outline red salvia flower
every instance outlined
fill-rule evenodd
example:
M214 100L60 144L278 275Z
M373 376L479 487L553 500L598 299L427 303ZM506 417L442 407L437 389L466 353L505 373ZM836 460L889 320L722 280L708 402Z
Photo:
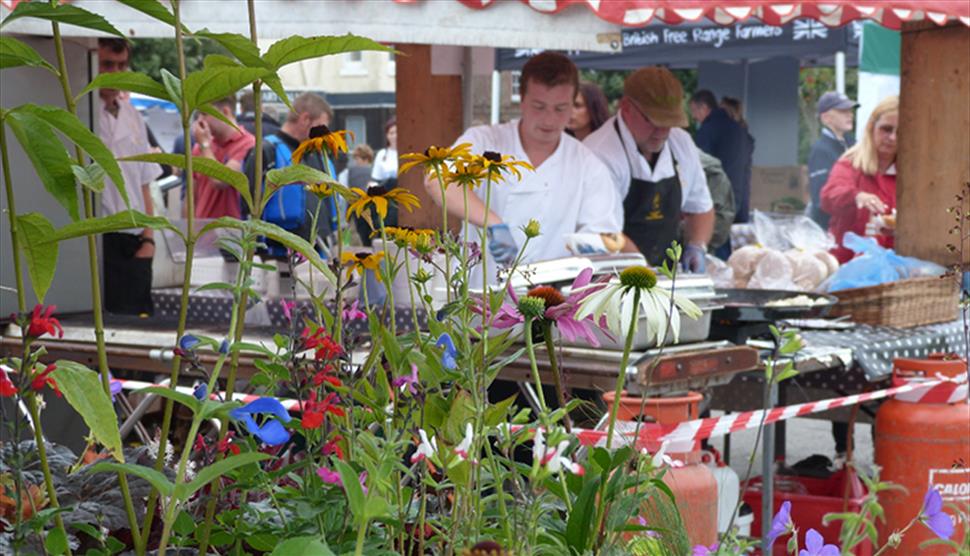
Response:
M312 378L312 382L314 386L318 387L325 383L329 383L332 387L338 387L342 386L342 382L336 377L332 375L333 367L330 365L326 365L322 370L315 373Z
M63 337L63 329L58 320L51 316L56 308L55 306L48 306L45 310L41 304L34 306L27 332L28 337L38 338L46 334L50 334L52 336Z
M238 455L241 451L240 447L233 442L234 433L233 431L229 431L226 436L217 443L217 451L224 454L227 450L234 455Z
M50 375L56 369L56 365L50 364L45 369L45 370L35 376L31 383L31 388L38 392L42 391L45 385L50 386L55 392L58 397L63 397L56 382Z
M335 436L322 447L322 455L327 456L333 454L337 455L338 459L342 460L345 458L344 453L340 445L340 441L342 441L342 435L333 435Z
M315 352L315 359L320 360L332 360L344 353L342 347L338 344L327 334L323 328L319 328L311 334L309 328L304 328L302 335L306 349L313 349Z
M0 369L0 397L11 397L17 394L18 391L16 387L3 369Z
M322 425L325 415L328 413L341 417L346 415L345 411L333 403L337 398L336 394L332 392L328 394L324 399L318 401L316 392L311 392L309 401L304 402L303 414L301 420L302 426L306 429L315 429Z

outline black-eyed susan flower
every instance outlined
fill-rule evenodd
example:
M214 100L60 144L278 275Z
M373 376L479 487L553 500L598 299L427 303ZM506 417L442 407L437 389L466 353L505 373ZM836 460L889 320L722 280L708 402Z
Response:
M382 221L387 217L389 199L410 212L415 208L420 207L420 201L415 195L400 186L389 190L381 186L374 186L365 190L355 187L350 189L350 195L348 199L350 203L347 209L347 218L354 213L358 218L362 218L370 224L371 228L375 228L367 207L372 205Z
M518 160L510 155L501 155L500 153L492 151L485 151L481 156L481 163L487 175L494 181L503 181L505 177L514 175L517 180L521 180L521 173L520 169L525 170L534 171L533 165L527 162Z
M340 195L344 197L348 197L349 190L339 182L329 180L316 183L312 183L305 186L306 190L312 193L320 199L336 194Z
M422 253L429 252L433 249L433 241L436 235L436 231L429 229L418 229L406 226L389 226L384 228L385 235L400 247L408 247ZM379 230L374 230L371 235L373 237L380 234Z
M408 161L399 168L399 175L403 174L412 168L418 165L422 165L428 174L433 174L437 171L442 171L446 164L460 157L470 155L471 143L462 143L452 147L441 147L431 146L423 153L410 153L402 155L400 159Z
M292 153L292 162L297 165L308 152L323 152L324 148L329 149L335 158L340 151L346 153L348 149L346 138L349 133L352 140L354 136L352 132L344 130L337 130L331 131L326 125L311 127L309 138L305 141L301 142L297 149Z
M341 257L341 265L347 267L347 276L349 279L355 270L363 277L367 269L377 273L381 262L385 254L383 251L373 253L367 252L359 252L355 253L349 252L344 252Z
M481 157L469 154L465 154L455 159L450 167L446 165L442 169L442 177L446 186L451 185L456 185L470 189L474 189L481 185L487 176L486 171L482 163Z

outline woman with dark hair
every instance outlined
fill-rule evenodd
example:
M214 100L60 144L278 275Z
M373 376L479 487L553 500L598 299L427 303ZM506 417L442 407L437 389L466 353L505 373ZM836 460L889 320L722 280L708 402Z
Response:
M398 168L397 133L396 118L392 117L384 124L385 140L386 140L385 147L379 150L375 156L373 166L371 177L373 184L380 184L393 177L396 181Z
M597 84L589 82L581 82L573 106L573 113L567 125L566 131L580 141L597 129L610 117L608 101L605 95Z

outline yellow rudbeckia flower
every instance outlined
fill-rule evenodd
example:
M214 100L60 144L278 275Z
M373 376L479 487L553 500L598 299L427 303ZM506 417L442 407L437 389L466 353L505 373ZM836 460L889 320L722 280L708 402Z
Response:
M311 128L309 138L305 141L301 142L297 149L292 153L292 162L297 165L308 152L323 152L324 148L329 149L335 158L339 152L348 152L348 146L345 138L349 134L352 140L354 137L353 133L345 130L331 131L326 125L322 125Z
M384 230L385 235L400 247L409 247L421 253L427 253L431 251L436 232L430 229L417 229L406 226L386 226ZM374 230L370 236L373 237L380 234L379 230Z
M455 159L450 167L446 165L442 167L442 176L446 186L452 184L471 189L474 189L481 185L487 175L484 167L479 156L469 154L465 154Z
M415 208L420 207L420 202L417 196L403 188L397 187L388 191L382 186L369 187L366 191L356 187L350 189L350 194L353 198L347 209L348 220L351 214L355 214L358 218L362 218L374 227L370 214L367 208L372 205L382 220L386 218L388 209L388 201L393 201L410 212Z
M400 167L398 174L403 174L412 168L418 165L422 165L428 174L433 174L437 171L441 171L449 162L461 157L470 155L471 143L462 143L451 148L431 146L423 153L410 153L402 155L400 159L409 161Z
M349 252L344 252L341 257L341 265L347 267L347 274L348 280L352 275L356 270L362 278L366 270L370 270L376 273L379 269L380 264L385 255L384 251L374 253L364 252L355 253Z
M514 175L517 180L521 180L521 175L520 168L524 170L534 171L534 167L529 162L517 160L510 155L501 155L500 153L492 151L486 151L480 156L481 163L486 173L494 182L502 181L509 176Z

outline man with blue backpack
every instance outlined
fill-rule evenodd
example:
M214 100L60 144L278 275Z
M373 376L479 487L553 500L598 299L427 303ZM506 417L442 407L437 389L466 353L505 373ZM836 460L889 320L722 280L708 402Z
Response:
M272 193L263 213L263 220L277 225L308 240L312 239L312 219L318 203L321 203L316 232L317 237L327 241L337 228L337 208L332 197L320 201L299 182L280 187ZM332 109L324 99L314 93L303 93L292 102L293 107L279 131L264 137L262 163L263 177L268 170L290 166L292 154L302 142L309 138L311 128L329 124L333 115ZM336 179L336 175L332 161L325 161L320 153L312 152L303 157L302 164L328 173ZM254 151L249 151L244 168L252 188L257 184L264 185L264 179L255 179L255 160ZM273 258L285 258L287 254L285 246L266 239L267 249L266 255Z

